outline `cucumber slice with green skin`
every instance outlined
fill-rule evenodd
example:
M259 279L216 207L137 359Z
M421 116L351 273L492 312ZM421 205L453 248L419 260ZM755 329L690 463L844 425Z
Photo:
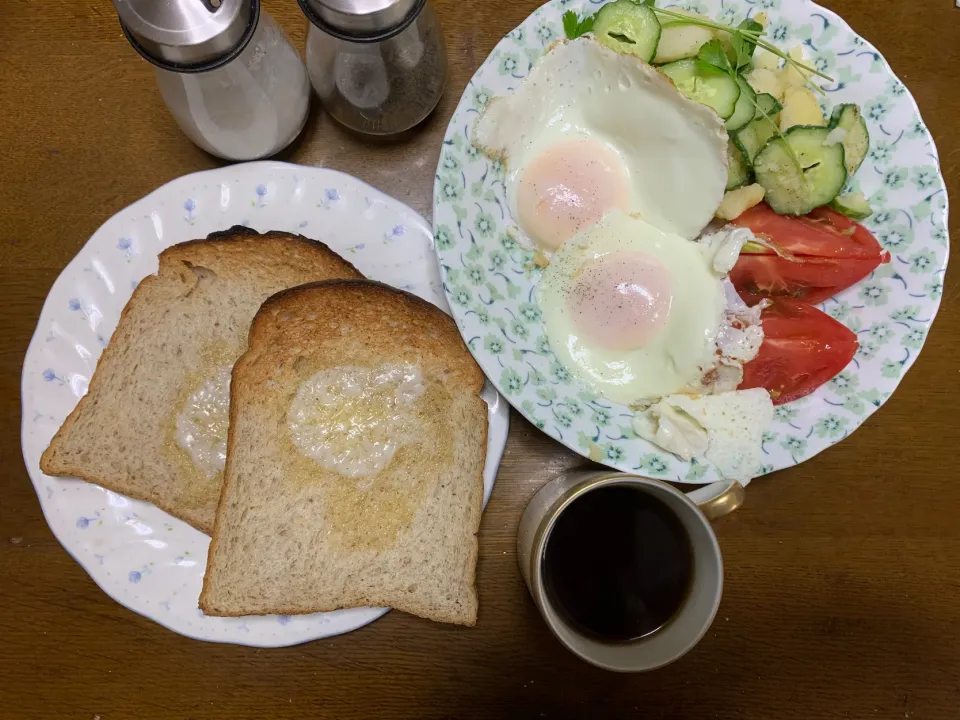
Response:
M662 31L653 60L654 64L664 64L678 60L697 56L700 48L715 37L710 29L687 22L661 22Z
M715 110L721 118L725 120L733 115L740 95L740 88L736 81L723 71L694 59L684 59L660 66L659 69L670 78L681 93L692 100L708 106Z
M730 141L740 152L747 166L752 170L752 159L747 149L741 139L741 133L734 133L729 136Z
M819 126L795 126L790 128L781 136L770 139L755 157L754 166L757 181L765 190L765 200L774 211L781 214L803 215L820 206L828 204L838 195L847 179L843 145L839 143L828 145L823 144L831 129Z
M600 43L620 53L633 55L646 62L650 62L655 55L661 32L661 27L655 13L650 7L636 3L631 0L618 0L603 6L597 13L593 26L593 33Z
M855 220L859 221L867 219L872 213L872 211L865 196L859 192L839 195L830 203L831 207L841 213Z
M752 164L756 156L770 138L778 134L778 127L773 119L783 108L776 98L768 93L761 93L756 95L754 119L735 133L735 142L745 155L748 163Z
M782 110L782 105L774 96L768 93L761 93L756 96L756 103L754 119L760 119L765 116L774 116Z
M853 104L842 104L834 109L829 125L831 129L840 128L846 132L841 142L844 147L848 175L853 175L862 163L869 149L869 136L866 124L859 107Z
M728 164L728 178L725 191L729 191L747 184L751 181L752 172L751 167L747 163L745 155L732 138L728 142L727 152Z
M756 108L756 93L745 79L738 75L736 81L740 89L740 94L736 103L734 112L725 122L725 126L728 132L737 131L753 120Z
M750 164L754 162L757 155L769 139L778 133L777 125L770 119L761 117L760 119L753 120L735 134L736 141Z

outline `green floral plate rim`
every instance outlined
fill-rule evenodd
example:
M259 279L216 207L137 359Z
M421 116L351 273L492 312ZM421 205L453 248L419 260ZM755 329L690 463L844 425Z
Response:
M768 33L783 50L802 43L813 64L836 80L824 86L826 110L842 102L859 103L867 120L872 146L852 185L869 197L874 213L866 223L893 258L860 283L822 304L821 308L856 332L861 346L851 364L814 394L776 408L774 423L763 438L763 474L796 465L846 438L888 399L920 352L939 306L948 256L947 197L934 143L909 92L877 50L858 35L837 15L807 0L701 0L677 5L733 24L762 10L769 17ZM641 473L673 481L699 484L723 479L710 464L684 462L637 437L631 430L629 409L596 396L559 365L550 350L533 292L540 272L533 264L533 251L519 244L508 231L513 226L505 200L504 169L471 145L471 129L490 98L510 93L523 79L546 47L563 35L561 16L565 11L594 12L602 2L555 0L540 7L498 44L468 84L447 128L437 169L434 190L434 236L445 292L467 346L500 393L530 422L574 451L618 470Z

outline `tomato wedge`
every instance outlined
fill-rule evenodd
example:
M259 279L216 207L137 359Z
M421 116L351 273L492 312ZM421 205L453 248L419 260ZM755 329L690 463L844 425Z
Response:
M731 281L748 304L764 296L783 296L797 298L809 303L818 303L853 285L868 275L882 263L889 262L890 256L866 228L843 215L826 207L817 208L806 216L784 216L776 213L762 202L731 222L735 225L748 228L766 244L750 243L744 248L730 275Z
M764 333L764 339L756 357L743 366L744 374L739 389L764 388L770 393L774 405L780 405L808 395L835 376L850 362L858 348L857 336L848 328L817 308L803 301L783 297L771 299L773 303L761 312L761 323Z

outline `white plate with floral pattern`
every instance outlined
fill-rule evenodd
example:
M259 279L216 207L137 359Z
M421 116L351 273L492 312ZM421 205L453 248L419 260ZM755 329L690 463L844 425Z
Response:
M153 506L80 481L50 477L39 471L39 458L54 433L85 391L99 356L139 280L156 271L158 253L168 246L240 224L260 231L283 230L322 240L367 276L404 289L448 310L437 271L429 224L414 211L355 178L332 170L273 162L256 162L193 174L171 182L116 214L100 227L55 282L46 301L24 363L22 379L22 446L25 461L48 523L60 542L107 594L125 606L181 634L200 639L257 646L284 646L346 632L384 615L386 608L362 608L310 615L233 618L205 617L197 607L209 538ZM509 408L489 385L483 394L489 409L488 446L484 473L485 503L489 498L508 432Z
M860 37L837 15L807 0L695 0L678 6L733 24L761 10L769 17L768 38L784 51L801 42L815 66L836 80L824 85L828 109L842 102L859 103L867 120L872 146L852 185L867 194L875 213L866 223L892 255L892 261L855 286L822 304L821 308L859 334L860 348L850 366L812 395L776 408L774 423L764 437L764 474L789 467L809 458L848 436L887 400L918 355L939 306L948 254L946 193L935 147L913 99L876 49ZM520 83L546 47L563 36L561 14L570 9L588 15L607 1L554 0L540 7L496 46L468 85L447 129L435 179L434 200L435 245L448 298L464 339L485 372L511 404L540 429L577 452L615 468L681 482L704 483L722 479L712 466L682 461L635 436L630 427L630 409L595 396L561 367L550 352L533 291L541 271L532 266L533 252L507 233L512 224L505 196L502 165L485 157L471 142L472 126L490 98L508 94Z

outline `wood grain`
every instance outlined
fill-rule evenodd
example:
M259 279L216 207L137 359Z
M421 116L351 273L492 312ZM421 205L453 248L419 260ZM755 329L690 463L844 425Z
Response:
M19 375L24 353L49 285L95 229L115 212L172 178L219 164L182 136L157 95L151 68L127 46L107 0L4 0L0 9L0 284L0 632L0 717L119 720L134 718L671 718L960 718L960 482L956 470L960 294L955 270L948 274L941 311L923 353L892 399L850 438L812 460L751 485L745 507L716 524L726 563L726 591L717 621L703 642L679 663L649 675L623 676L595 670L565 652L541 623L518 574L514 532L524 503L546 479L582 461L515 416L506 455L481 529L480 618L476 629L449 628L394 613L351 635L286 649L264 650L202 643L178 636L112 602L60 546L47 528L19 454ZM441 0L437 4L450 49L451 81L439 109L421 128L402 140L372 143L345 132L316 110L302 140L282 157L299 163L329 166L355 175L429 215L434 171L444 126L469 78L498 40L534 9L538 0ZM947 0L906 3L841 0L827 3L882 51L914 95L935 138L951 194L960 192L960 101L955 73L960 61L960 12ZM305 24L293 0L263 2L302 48Z

